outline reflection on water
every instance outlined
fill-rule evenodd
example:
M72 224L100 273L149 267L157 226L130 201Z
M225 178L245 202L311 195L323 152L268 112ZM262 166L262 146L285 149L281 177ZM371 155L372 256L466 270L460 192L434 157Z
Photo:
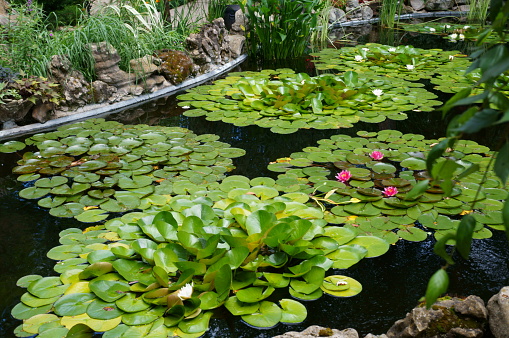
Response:
M443 263L432 253L433 239L417 243L402 241L391 247L388 253L381 257L364 260L347 270L335 270L333 274L345 274L358 280L363 286L363 291L353 298L339 299L326 295L319 300L306 303L308 317L305 322L297 325L279 325L273 329L263 330L251 328L238 319L213 319L211 330L207 333L207 337L270 337L288 331L299 331L313 324L341 329L349 327L355 328L360 334L374 333L379 334L386 332L395 321L404 317L416 304L425 291L427 280ZM222 141L246 150L248 155L233 160L237 168L233 173L250 177L265 176L276 177L277 173L267 171L267 163L314 145L316 141L337 134L355 135L358 130L375 131L386 129L396 129L406 133L418 133L432 139L444 136L447 122L441 119L440 112L426 113L411 112L407 121L388 121L378 124L357 123L353 128L334 130L304 130L288 135L274 134L267 129L254 126L238 127L220 122L209 122L204 117L190 118L181 115L182 109L176 105L175 96L157 100L142 107L109 117L130 124L137 123L158 124L188 128L198 134L211 133L220 135ZM35 202L20 199L17 194L23 187L10 172L18 155L0 155L0 297L0 337L11 337L13 329L21 323L10 316L10 310L17 303L24 290L15 286L17 279L27 274L56 275L52 269L54 262L46 258L46 253L58 244L58 232L69 227L86 227L73 219L61 219L50 216L46 209L39 208ZM504 233L494 232L494 238L474 241L470 260L466 262L458 258L458 263L450 269L450 293L456 295L477 294L486 301L503 286L509 283L509 249ZM396 32L393 42L423 48L436 48L441 43L441 48L450 50L462 47L433 36ZM313 72L312 64L305 58L278 64L271 64L271 68L288 67L300 72ZM255 63L245 63L234 71L263 69L263 65ZM359 39L362 43L381 38L371 30ZM476 135L475 140L484 144L490 145L486 135Z

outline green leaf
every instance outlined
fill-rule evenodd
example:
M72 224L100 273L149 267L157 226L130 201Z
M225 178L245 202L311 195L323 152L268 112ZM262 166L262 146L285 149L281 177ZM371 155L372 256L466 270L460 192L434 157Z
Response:
M453 239L454 240L456 239L455 235L451 233L446 233L446 235L439 239L435 244L433 249L434 253L443 258L449 264L454 264L454 262L452 258L446 250L446 244L449 240Z
M307 315L307 310L305 306L299 302L291 299L280 299L279 303L283 310L282 313L282 317L280 321L283 323L298 323L302 322L306 319Z
M247 315L243 315L242 318L245 322L251 325L256 327L269 328L274 326L279 323L282 317L282 312L281 308L274 303L267 301L263 301L260 306L257 312Z
M424 193L428 188L429 180L422 180L424 181L420 181L416 184L414 186L410 191L406 193L405 198L405 200L411 200L415 199Z
M447 138L442 140L437 144L432 147L430 152L428 154L426 161L426 167L429 173L433 172L432 171L433 166L437 159L441 157L448 147L452 148L454 144L454 139L450 138Z
M505 228L506 236L508 239L509 241L509 199L506 199L503 206L502 212L502 216Z
M456 235L456 247L458 251L464 259L468 259L470 254L472 238L473 232L475 227L476 221L472 215L466 214L462 219L458 227Z
M435 303L439 296L447 291L449 282L449 278L447 273L444 269L440 269L432 275L428 283L425 297L426 299L426 307L429 309Z

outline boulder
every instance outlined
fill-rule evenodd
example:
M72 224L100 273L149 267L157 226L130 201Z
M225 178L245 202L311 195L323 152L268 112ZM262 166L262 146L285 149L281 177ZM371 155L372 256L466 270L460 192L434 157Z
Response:
M423 0L410 0L410 6L412 7L414 11L418 11L424 9L425 7L425 1Z
M360 7L359 1L357 0L347 0L346 3L345 12L347 13L346 15L349 20L358 20L362 19L362 12L359 7Z
M471 296L465 299L455 298L457 297L436 302L429 310L422 306L415 307L404 319L399 320L391 327L387 333L388 338L397 337L417 337L421 338L430 337L483 337L487 322L487 311L481 298L475 296Z
M489 313L489 325L492 333L495 338L509 338L509 286L505 286L495 295L490 298L487 305L487 309Z
M161 60L158 59L151 55L143 56L145 57L130 60L129 65L130 63L130 71L135 74L137 80L146 78L154 73L158 70L158 65L161 64Z
M103 81L97 80L92 83L92 87L93 103L115 102L117 98L118 100L117 93L117 88L109 85Z
M23 119L28 113L34 104L32 102L27 100L20 99L18 100L14 100L6 102L0 105L0 122L4 124L4 129L6 128L6 122L15 121L19 121Z
M342 22L346 22L347 20L345 12L342 9L333 7L331 10L329 16L329 23Z
M232 58L236 58L243 54L243 50L245 42L245 37L241 35L230 35L229 40L229 46Z
M368 20L374 17L374 13L371 7L367 6L362 6L361 8L362 20Z
M159 73L167 80L171 83L175 85L181 83L189 77L194 74L194 65L193 61L185 52L181 51L173 50L168 50L167 49L156 52L157 58L161 59L161 63L159 67Z
M101 42L99 43L95 43L89 44L95 63L95 70L97 79L106 83L109 85L121 90L123 89L129 93L129 88L134 82L134 76L124 71L119 68L120 56L113 46L106 42Z
M232 25L230 31L230 35L245 35L246 27L247 23L247 19L243 12L240 9L235 12L235 21Z
M450 9L454 4L454 0L427 0L425 3L425 9L428 11L446 11Z
M281 335L275 336L272 338L310 338L319 337L342 338L358 338L359 336L357 331L350 328L342 330L321 327L316 325L313 325L301 332L291 331Z
M52 79L60 84L65 101L62 102L62 105L74 108L84 106L92 101L92 96L90 83L87 82L81 72L73 69L70 61L66 56L54 55L51 59L49 66L49 72Z

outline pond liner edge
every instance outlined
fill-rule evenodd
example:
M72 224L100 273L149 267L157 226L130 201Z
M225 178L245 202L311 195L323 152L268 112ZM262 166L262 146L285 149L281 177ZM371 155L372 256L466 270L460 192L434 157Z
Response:
M130 99L105 105L104 104L90 105L100 107L87 109L87 106L83 107L85 111L50 120L44 123L36 123L28 125L15 127L10 129L0 130L0 141L11 139L36 133L55 129L59 127L70 123L82 121L87 119L107 116L128 109L134 108L155 99L166 96L172 95L189 88L196 86L213 79L221 75L239 65L247 59L247 54L243 54L234 60L214 70L185 81L177 85L167 87L158 91L134 97Z
M467 15L469 11L447 11L445 12L437 12L417 13L413 13L398 15L394 16L396 20L405 19L417 18L432 17L460 16ZM336 22L329 26L329 29L362 25L380 22L380 17L375 18L364 20L359 20L344 22Z

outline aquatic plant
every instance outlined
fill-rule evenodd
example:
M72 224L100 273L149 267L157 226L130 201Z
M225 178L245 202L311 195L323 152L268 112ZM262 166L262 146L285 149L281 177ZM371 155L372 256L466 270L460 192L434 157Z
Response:
M397 20L399 23L399 16L401 9L403 3L398 0L386 0L382 2L380 14L380 21L383 26L389 28L393 28Z
M450 186L439 187L439 182L432 180L426 169L426 157L434 148L439 140L425 140L422 135L406 134L392 130L384 130L377 133L359 132L359 138L340 134L320 141L318 147L308 147L285 158L276 161L267 167L271 170L279 173L275 188L288 193L297 192L308 194L315 205L320 206L325 213L325 220L334 224L341 224L359 234L368 234L378 236L393 244L401 238L412 241L423 241L431 229L436 240L447 237L448 244L455 244L448 234L454 233L460 223L459 216L469 213L475 220L475 230L472 237L480 239L491 237L491 232L485 225L497 230L503 228L501 200L506 198L507 192L497 178L490 176L484 181L483 177L492 158L488 148L471 141L462 141L446 153L452 164L442 158L435 170L447 172L454 181ZM384 154L383 160L374 160L369 155L376 149ZM338 181L336 175L347 172L352 176L347 180ZM471 174L477 167L479 172Z
M296 300L276 296L275 289L288 289L292 297L301 300L314 300L325 294L338 297L351 297L362 291L362 285L351 277L325 274L332 267L345 269L363 258L379 256L389 250L389 244L377 237L356 235L348 229L327 225L322 212L301 202L305 195L297 194L278 195L273 180L266 178L247 179L241 176L230 176L222 182L238 188L229 190L227 198L210 199L202 197L176 196L163 206L155 206L143 212L132 212L84 230L72 228L61 232L60 245L47 252L49 258L58 260L54 269L61 277L25 276L17 284L28 289L11 314L24 322L16 331L16 336L64 334L88 331L104 332L104 338L131 334L191 337L201 336L207 329L215 310L222 307L251 325L264 328L282 323L299 323L307 317L306 307Z
M226 79L216 80L214 84L196 87L177 97L180 101L179 106L194 107L183 114L190 117L203 116L212 121L220 120L240 126L253 125L269 128L275 133L286 134L296 132L299 128L333 129L350 127L357 122L379 123L386 119L403 120L407 118L406 111L430 111L441 102L433 100L437 96L421 88L422 84L409 82L399 79L379 77L365 77L354 72L347 72L341 75L324 74L314 77L287 69L253 72L231 73Z
M437 74L444 74L459 69L467 69L471 62L465 56L456 51L445 51L438 49L425 49L417 48L408 45L395 47L373 43L351 47L344 47L340 49L326 49L311 54L315 59L316 68L321 71L336 72L354 71L359 73L359 77L378 76L382 75L392 78L402 78L409 81L416 81L420 79L428 79Z
M48 208L51 215L59 217L74 217L83 222L96 222L107 218L110 212L123 212L135 209L146 209L153 205L165 205L170 195L192 193L211 186L216 186L226 173L234 168L231 159L245 154L245 150L230 147L228 144L218 141L218 136L210 134L196 135L185 128L138 125L132 126L102 119L91 119L86 121L64 126L53 132L37 134L25 140L26 144L38 148L33 152L25 152L12 172L19 175L18 180L31 185L20 191L20 196L29 199L37 199L40 207ZM1 152L14 152L22 149L23 143L11 140L0 147Z
M303 56L308 44L312 30L317 26L318 21L321 11L325 5L324 1L314 0L304 0L300 1L284 0L262 0L260 1L249 0L241 3L242 8L247 17L250 27L247 37L248 53L267 60L274 59L284 59Z

